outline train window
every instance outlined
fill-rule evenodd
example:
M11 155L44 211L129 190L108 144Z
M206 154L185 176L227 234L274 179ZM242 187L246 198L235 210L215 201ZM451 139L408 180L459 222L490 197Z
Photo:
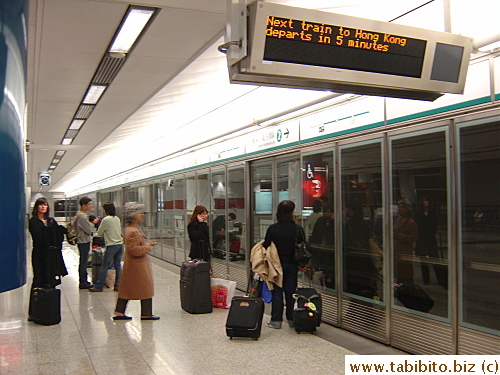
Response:
M352 147L346 147L341 150L342 210L343 291L372 301L378 301L383 300L383 262L382 253L384 246L382 233L385 224L382 212L382 165L381 146L380 141Z
M230 262L241 267L245 267L245 260L248 255L244 248L246 233L245 216L246 218L244 191L245 191L244 174L244 167L238 167L236 168L228 169L228 187L227 191L228 207L228 220L227 227L229 243L228 253Z
M307 237L311 245L312 255L312 271L301 275L309 279L303 283L312 282L316 288L331 290L335 289L335 233L333 202L333 152L329 151L304 155L301 162L302 176L302 222Z
M394 300L395 305L443 317L448 317L449 308L448 297L448 271L449 267L448 220L447 158L446 135L444 130L410 137L400 137L392 139L392 197L391 218L393 225L394 282L397 290L400 285L413 287L416 285L425 292L433 303L423 306L405 304L404 300L400 298Z
M212 208L211 214L209 218L210 222L210 237L212 244L212 254L215 262L223 262L227 259L226 222L226 198L227 190L225 174L225 170L218 170L216 171L212 171L211 176Z
M460 214L459 247L461 256L459 266L460 271L459 276L461 307L460 316L461 324L475 329L500 331L500 320L497 315L500 310L500 300L498 290L500 283L500 253L497 246L500 241L500 200L499 196L500 176L496 171L500 162L500 133L499 121L492 123L460 128L460 156Z

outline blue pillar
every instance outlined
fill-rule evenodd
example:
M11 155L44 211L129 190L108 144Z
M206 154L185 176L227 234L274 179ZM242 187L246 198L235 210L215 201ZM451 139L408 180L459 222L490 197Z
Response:
M0 199L2 207L0 218L0 293L20 287L26 283L25 209L25 174L23 128L25 122L27 50L26 35L28 23L27 16L27 0L0 0L0 174L1 178L0 187Z

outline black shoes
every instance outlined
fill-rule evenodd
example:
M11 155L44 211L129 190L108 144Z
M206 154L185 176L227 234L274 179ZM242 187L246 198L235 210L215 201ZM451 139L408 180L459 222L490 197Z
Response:
M113 320L131 320L132 318L132 317L124 315L114 315L113 318Z
M91 285L93 284L88 283L86 284L81 284L79 285L79 289L89 289L95 286Z
M158 320L161 318L158 316L152 315L150 316L146 316L142 317L141 315L141 320Z
M123 315L115 315L111 318L114 320L131 320L132 318L131 316ZM159 320L160 318L161 317L154 315L150 315L152 316L145 316L141 317L141 320Z
M90 290L88 291L93 292L103 292L103 290L101 289L99 289L94 286L88 289Z

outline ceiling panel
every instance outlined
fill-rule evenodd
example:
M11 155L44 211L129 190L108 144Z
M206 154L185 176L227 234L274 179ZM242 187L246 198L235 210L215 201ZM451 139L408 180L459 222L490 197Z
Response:
M68 151L52 176L52 185L49 189L54 188L60 178L69 178L83 168L76 166L101 142L146 101L168 82L202 50L206 44L224 29L226 0L203 1L199 0L168 1L164 0L134 1L137 5L157 6L162 9L140 42L128 57L123 67L103 96L71 146L63 146L59 144L114 34L124 15L129 2L116 0L30 0L28 79L28 126L27 137L32 145L28 157L28 172L27 181L34 191L38 190L38 174L47 170L56 150L62 149ZM131 135L138 131L136 127L132 132L124 132Z

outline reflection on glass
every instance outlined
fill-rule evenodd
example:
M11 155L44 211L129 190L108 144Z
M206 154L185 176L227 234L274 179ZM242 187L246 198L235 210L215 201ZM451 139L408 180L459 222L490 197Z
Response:
M229 243L229 261L242 267L245 267L245 259L247 255L245 250L242 246L245 242L245 237L246 233L245 228L245 219L244 180L244 168L228 169L228 188L227 193L229 210L227 228Z
M395 305L444 317L448 317L448 223L447 219L448 211L446 149L445 132L435 132L428 134L392 140L393 205L391 209L393 225L394 283L409 286L414 290L423 289L423 296L430 301L431 310L419 302L412 303L416 298L410 297L410 302L398 296L395 300Z
M252 178L253 198L252 202L253 220L254 225L253 232L253 245L258 242L264 240L265 235L268 226L274 223L272 215L272 209L273 205L272 198L272 168L270 162L267 164L257 164L252 166Z
M382 231L384 223L382 212L381 146L378 142L360 146L341 149L342 203L343 210L342 214L343 288L344 292L375 301L383 300L383 261L382 256L383 242Z
M162 258L170 262L175 262L174 249L174 233L175 229L174 220L174 179L169 179L164 183L162 183L163 208L160 212L161 217L160 220L162 231L162 238L161 242L162 250Z
M185 186L183 178L176 178L174 182L174 202L173 206L174 232L175 260L176 265L181 265L188 255L185 253L184 249L189 249L189 245L185 247L185 237L187 237L187 225L185 201L186 193L184 187Z
M460 280L461 290L461 324L470 327L500 334L500 295L499 291L500 279L500 253L499 249L500 237L500 176L497 169L500 164L500 125L498 121L489 124L460 128L461 216L461 226L460 230L461 240Z
M210 231L212 245L212 254L214 261L225 261L227 252L226 239L226 190L225 171L213 171L212 176L211 187L213 203L212 208L213 206L212 214L209 220L211 220Z
M304 156L302 164L302 198L303 206L302 210L304 230L311 246L312 256L311 263L312 267L311 271L303 275L307 279L302 282L312 282L315 288L331 290L335 289L335 234L334 212L333 205L329 202L333 202L333 190L328 188L333 185L333 177L329 177L333 169L333 153L330 151Z

